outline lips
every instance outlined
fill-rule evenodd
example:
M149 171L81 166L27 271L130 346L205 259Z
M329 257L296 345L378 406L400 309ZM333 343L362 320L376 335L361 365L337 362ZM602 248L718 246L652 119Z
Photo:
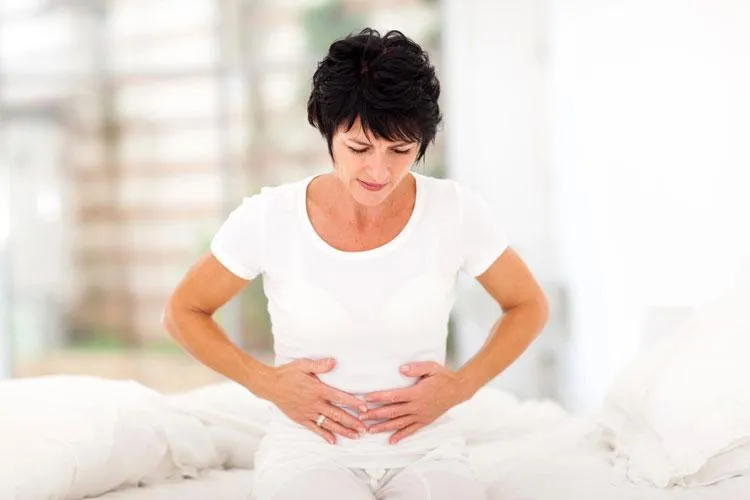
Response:
M384 188L387 184L379 184L369 183L358 179L358 181L362 187L370 191L378 191Z

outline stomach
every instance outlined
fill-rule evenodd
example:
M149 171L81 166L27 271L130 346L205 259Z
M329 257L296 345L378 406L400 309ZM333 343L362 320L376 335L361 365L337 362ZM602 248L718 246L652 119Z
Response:
M310 430L288 418L284 413L274 407L271 421L259 448L265 451L261 454L280 454L289 457L311 454L327 457L347 467L403 467L447 446L460 451L465 450L465 442L457 426L450 416L446 414L396 444L391 444L387 441L394 431L372 434L365 434L356 439L352 439L336 434L336 443L332 445Z
M329 386L356 396L361 396L373 392L407 388L415 384L419 378L404 375L399 369L406 363L418 361L432 361L444 366L445 360L445 345L442 343L428 348L414 349L380 349L363 346L350 347L342 346L332 346L326 349L307 350L303 353L296 352L292 355L276 355L276 366L287 363L299 358L318 359L331 357L335 359L335 365L329 372L316 374L320 381Z
M336 434L336 445L331 445L306 427L291 420L279 408L273 407L272 417L266 438L268 443L281 448L330 454L339 458L352 467L378 460L384 459L394 467L416 460L437 447L456 440L460 434L452 419L446 414L394 445L387 442L394 431L361 435L355 440ZM440 354L415 353L402 357L369 355L361 350L347 355L332 356L338 361L330 372L318 374L319 380L329 386L364 400L366 393L412 387L419 378L405 376L400 371L400 366L409 361L435 361L443 364ZM277 365L292 361L293 358L277 357ZM357 417L359 412L344 406L340 408ZM364 403L372 409L383 405L379 403ZM373 425L383 420L367 420L366 425ZM315 359L327 356L303 356Z

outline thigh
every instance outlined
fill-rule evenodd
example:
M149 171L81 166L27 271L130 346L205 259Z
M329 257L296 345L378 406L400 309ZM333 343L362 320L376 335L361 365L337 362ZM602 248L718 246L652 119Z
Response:
M379 489L376 496L377 500L486 500L487 496L484 487L476 478L473 472L465 461L442 460L428 462L412 464L400 471Z
M267 499L260 497L256 500L331 500L340 498L350 500L374 500L372 493L364 483L348 470L343 469L314 469L296 472L289 478L281 478L281 484L279 484L272 496Z
M375 500L366 482L352 471L327 458L317 455L299 452L290 452L282 454L268 454L256 470L253 485L254 500L328 500L340 498L355 500Z

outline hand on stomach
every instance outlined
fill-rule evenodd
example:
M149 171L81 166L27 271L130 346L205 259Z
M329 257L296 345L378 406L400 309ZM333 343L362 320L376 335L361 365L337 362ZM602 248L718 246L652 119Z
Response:
M273 373L273 396L270 401L291 420L305 427L330 443L335 444L337 435L355 439L368 428L357 418L358 412L368 409L362 400L350 394L323 383L318 377L334 369L335 361L328 358L315 360L307 359L297 359L276 367Z
M456 375L441 364L433 361L412 362L402 365L388 366L384 363L370 363L338 363L337 368L317 373L316 377L330 389L340 391L365 403L367 408L365 413L360 405L341 404L337 405L351 417L356 418L366 425L367 435L352 438L372 442L395 444L430 424L452 407L465 399L462 393L460 381ZM357 445L344 440L341 444Z

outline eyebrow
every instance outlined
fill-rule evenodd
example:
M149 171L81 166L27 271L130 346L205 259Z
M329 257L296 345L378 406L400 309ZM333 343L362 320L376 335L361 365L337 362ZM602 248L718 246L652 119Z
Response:
M372 146L372 144L368 142L362 141L358 139L351 138L350 141L362 146ZM403 147L405 146L415 144L411 142L400 142L391 147Z

